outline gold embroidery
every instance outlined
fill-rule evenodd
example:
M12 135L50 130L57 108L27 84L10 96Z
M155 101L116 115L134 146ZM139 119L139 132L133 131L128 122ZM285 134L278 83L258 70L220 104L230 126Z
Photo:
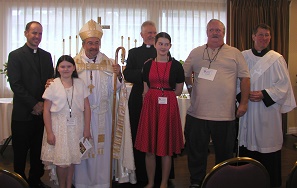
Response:
M103 142L104 142L105 138L105 135L104 134L100 134L99 136L98 134L98 143Z
M103 61L100 62L102 63L76 63L76 68L78 72L85 70L98 70L105 71L113 73L113 69L111 64L110 63L109 65L107 60L103 60Z

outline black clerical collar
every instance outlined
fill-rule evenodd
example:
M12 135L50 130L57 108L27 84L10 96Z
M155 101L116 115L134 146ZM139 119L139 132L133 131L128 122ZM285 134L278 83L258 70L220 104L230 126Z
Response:
M38 52L38 49L34 49L30 48L26 43L26 45L29 51L33 53L34 54Z
M262 57L270 50L267 48L263 49L262 51L258 51L254 48L252 48L252 51L255 56Z

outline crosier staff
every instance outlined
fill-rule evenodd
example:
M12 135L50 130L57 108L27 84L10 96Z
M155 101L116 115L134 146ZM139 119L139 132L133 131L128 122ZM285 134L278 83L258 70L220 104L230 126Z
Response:
M113 80L114 84L113 89L114 87L113 96L113 104L112 121L112 125L111 142L110 159L110 187L112 188L112 179L113 181L112 173L112 169L113 153L114 135L114 131L116 123L116 101L117 83L117 75L116 73L112 73L114 74L113 78L115 79ZM121 61L124 65L125 55L125 48L121 46L116 49L115 56L115 60L114 65L117 65L118 63L118 54L121 49Z

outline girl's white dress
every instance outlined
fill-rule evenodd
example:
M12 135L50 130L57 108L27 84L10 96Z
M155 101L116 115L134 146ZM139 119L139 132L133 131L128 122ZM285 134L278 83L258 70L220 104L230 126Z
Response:
M55 145L49 145L47 142L47 137L46 128L44 131L41 155L41 158L47 169L53 169L51 172L52 179L55 179L55 174L54 165L63 166L68 166L71 164L80 164L81 160L81 156L79 144L79 139L83 138L84 122L84 99L89 96L89 91L81 79L75 78L74 79L72 88L64 88L60 79L61 78L56 78L51 84L45 91L42 97L51 101L52 105L50 109L51 115L52 125L52 129L55 136L56 141ZM72 109L71 115L75 120L75 124L68 125L66 122L70 115L69 105L71 105L72 91L73 93L72 105L71 109Z

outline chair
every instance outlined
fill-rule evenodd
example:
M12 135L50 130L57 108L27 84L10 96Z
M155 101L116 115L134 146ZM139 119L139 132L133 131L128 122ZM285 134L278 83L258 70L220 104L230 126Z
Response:
M27 182L18 174L14 172L11 172L7 170L0 168L0 187L7 188L29 188L29 186Z
M3 157L3 154L5 150L10 142L12 138L11 134L5 141L0 150L0 153Z
M222 162L213 167L209 173L205 177L202 183L201 188L270 188L270 178L268 173L265 167L258 161L251 158L245 157L236 157Z
M286 184L286 188L296 188L297 186L297 161L296 161L292 169L289 174Z

